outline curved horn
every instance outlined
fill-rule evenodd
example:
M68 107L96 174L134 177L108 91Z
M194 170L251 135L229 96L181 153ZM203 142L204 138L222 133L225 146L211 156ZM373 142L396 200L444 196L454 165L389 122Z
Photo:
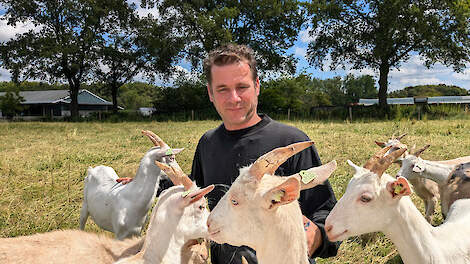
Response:
M183 185L185 190L190 190L193 185L193 183L189 177L185 174L177 164L176 165L172 164L168 165L164 163L158 162L160 161L155 161L156 165L162 170L163 170L173 183L175 185Z
M386 147L385 147L376 152L366 163L363 167L372 171L371 169L375 166L375 165L388 151L392 146L388 146Z
M404 148L400 148L397 150L392 152L386 156L379 159L369 170L377 174L377 176L381 177L383 173L387 170L390 165L408 149Z
M168 145L161 139L161 138L151 131L147 130L142 130L141 132L142 134L147 136L152 142L155 146L158 146L162 148Z
M420 154L426 150L426 149L430 147L429 143L428 145L427 145L424 147L416 151L413 155L417 157L419 157L419 155L422 155Z
M407 135L407 133L405 133L397 137L395 138L400 141L401 139Z
M310 146L315 143L312 141L307 141L291 144L285 147L280 147L273 150L267 153L260 157L254 162L249 170L250 174L258 180L262 178L264 174L274 174L278 167L283 163L290 157Z

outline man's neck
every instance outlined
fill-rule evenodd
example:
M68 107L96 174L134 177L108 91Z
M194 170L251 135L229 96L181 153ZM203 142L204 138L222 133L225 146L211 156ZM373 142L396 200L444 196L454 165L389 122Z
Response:
M256 112L250 119L250 120L244 123L237 125L232 125L226 126L228 125L224 123L225 129L229 131L233 131L240 130L251 127L259 123L262 119Z

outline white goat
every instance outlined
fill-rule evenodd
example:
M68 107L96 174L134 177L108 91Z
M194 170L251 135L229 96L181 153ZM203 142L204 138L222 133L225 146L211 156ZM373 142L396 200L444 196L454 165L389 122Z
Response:
M330 241L344 240L349 237L371 232L381 231L395 244L405 264L425 263L430 264L443 264L470 263L470 240L468 236L470 229L468 222L470 218L470 200L466 199L457 201L451 208L448 218L445 223L437 227L431 226L424 218L412 202L408 195L412 192L406 179L401 176L397 179L383 173L396 157L401 156L405 149L400 149L387 156L382 157L390 147L386 147L375 155L362 167L357 166L348 160L349 164L355 169L355 174L349 183L345 193L332 210L326 220L325 228Z
M425 209L425 218L430 224L434 213L435 209L440 197L439 189L437 183L429 179L417 177L418 178L409 179L409 181L413 186L414 192L423 200ZM406 134L397 137L393 137L386 142L375 141L376 144L381 147L385 147L392 146L386 155L400 148L407 148L407 146L400 141ZM401 167L402 159L400 156L397 160ZM404 153L405 157L408 153L407 151Z
M153 203L159 184L162 173L160 168L156 166L155 161L160 161L171 165L176 169L181 170L175 159L175 154L179 153L183 149L172 149L151 131L141 131L156 145L145 154L140 163L137 173L132 182L125 185L121 183L117 183L118 176L114 170L110 167L104 166L98 166L94 168L89 167L87 177L85 178L84 197L80 215L80 229L84 230L88 215L101 228L114 233L117 239L121 240L128 237L140 235L148 211Z
M303 225L302 214L297 200L299 196L300 190L311 188L324 182L336 168L336 161L310 169L302 173L286 177L280 177L273 175L277 168L291 156L312 145L311 141L292 144L286 147L278 148L262 156L253 164L240 170L240 174L232 184L229 190L221 199L211 213L207 223L209 230L209 238L219 243L228 243L235 246L247 245L255 250L259 264L283 264L287 263L308 264L308 252L306 236ZM316 175L316 179L309 181L307 177L299 175Z
M201 190L196 189L195 184L190 191L185 191L187 187L179 186L174 186L162 193L152 214L151 221L145 239L139 238L131 238L120 241L105 236L78 230L64 230L13 238L0 238L0 263L25 263L36 264L52 263L57 264L92 263L101 264L110 263L126 257L133 256L132 259L140 259L139 256L143 255L147 263L156 263L201 264L206 263L208 256L195 256L191 249L187 247L189 240L207 236L207 230L206 223L209 213L206 200L201 198L213 189L213 184ZM126 259L118 263L131 263Z
M191 253L187 243L192 240L207 236L208 233L206 224L209 214L209 212L206 199L200 199L213 190L214 185L211 185L199 191L195 184L185 175L176 175L181 172L173 170L172 166L168 166L162 163L156 162L158 166L163 169L175 184L183 183L183 186L174 186L164 191L160 196L152 214L145 241L142 250L137 254L133 256L119 260L118 264L145 263L168 264L193 263L190 258L199 257L184 253L183 249L187 248L186 253ZM198 258L205 261L208 256Z
M457 185L453 179L450 183L449 180L455 178L449 178L450 174L459 163L458 162L470 162L470 156L462 157L453 160L443 161L433 161L425 160L419 157L421 153L429 147L428 145L412 154L406 155L402 162L402 166L397 175L407 178L408 180L423 179L423 178L432 180L438 184L441 198L441 208L442 214L446 217L451 205L456 199L465 198L470 198L470 192L468 192L469 187L465 187L466 184L461 184Z

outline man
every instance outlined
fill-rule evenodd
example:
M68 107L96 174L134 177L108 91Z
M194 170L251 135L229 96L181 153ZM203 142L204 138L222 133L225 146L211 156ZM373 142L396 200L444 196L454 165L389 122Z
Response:
M253 51L248 46L228 44L212 51L204 63L204 70L208 81L207 88L210 99L224 122L218 127L205 133L199 141L193 162L191 177L201 188L211 184L230 185L238 175L241 167L247 166L254 162L258 157L275 148L288 145L292 143L309 140L305 134L296 128L282 124L273 120L266 115L257 113L258 96L260 91L260 85ZM324 221L336 202L331 186L327 183L301 192L299 200L304 217L304 226L307 236L309 250L310 262L315 263L313 258L318 256L325 257L336 255L339 244L328 242L324 227ZM241 263L241 256L245 256L250 264L257 263L254 251L247 247L234 247L226 244L220 245L213 243L211 247L211 258L213 264ZM311 147L292 157L279 167L275 175L286 176L291 175L301 170L321 165L320 160L315 147ZM224 192L212 192L209 196L211 210L216 204ZM268 244L276 241L267 241Z

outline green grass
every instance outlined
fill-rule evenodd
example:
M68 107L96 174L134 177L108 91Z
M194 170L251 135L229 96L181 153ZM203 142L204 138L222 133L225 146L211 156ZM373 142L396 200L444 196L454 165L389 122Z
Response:
M184 151L177 156L178 161L184 171L189 173L194 152L199 138L205 131L218 125L219 121L193 121L195 122L77 123L38 123L34 122L14 123L0 122L0 206L0 237L10 237L48 231L58 229L78 229L79 210L81 206L83 182L88 166L107 165L113 167L120 176L134 176L141 157L152 145L148 139L140 135L140 130L147 129L155 132L172 147L185 147ZM285 122L305 131L315 142L323 162L337 159L339 167L330 180L337 197L341 197L353 172L346 162L348 158L357 164L363 164L378 148L372 141L377 140L384 141L394 133L409 133L403 140L409 146L416 144L418 148L431 143L431 148L422 154L423 158L440 160L453 158L470 154L470 121L461 120L362 122L355 123L339 122ZM343 243L336 258L320 259L318 263L402 263L395 248L381 233L375 241L363 247L359 238L353 238ZM103 232L89 220L85 230L92 232ZM422 202L413 194L413 199L422 211ZM396 173L398 168L394 165L387 171L391 174ZM435 213L435 221L441 221L440 213Z

